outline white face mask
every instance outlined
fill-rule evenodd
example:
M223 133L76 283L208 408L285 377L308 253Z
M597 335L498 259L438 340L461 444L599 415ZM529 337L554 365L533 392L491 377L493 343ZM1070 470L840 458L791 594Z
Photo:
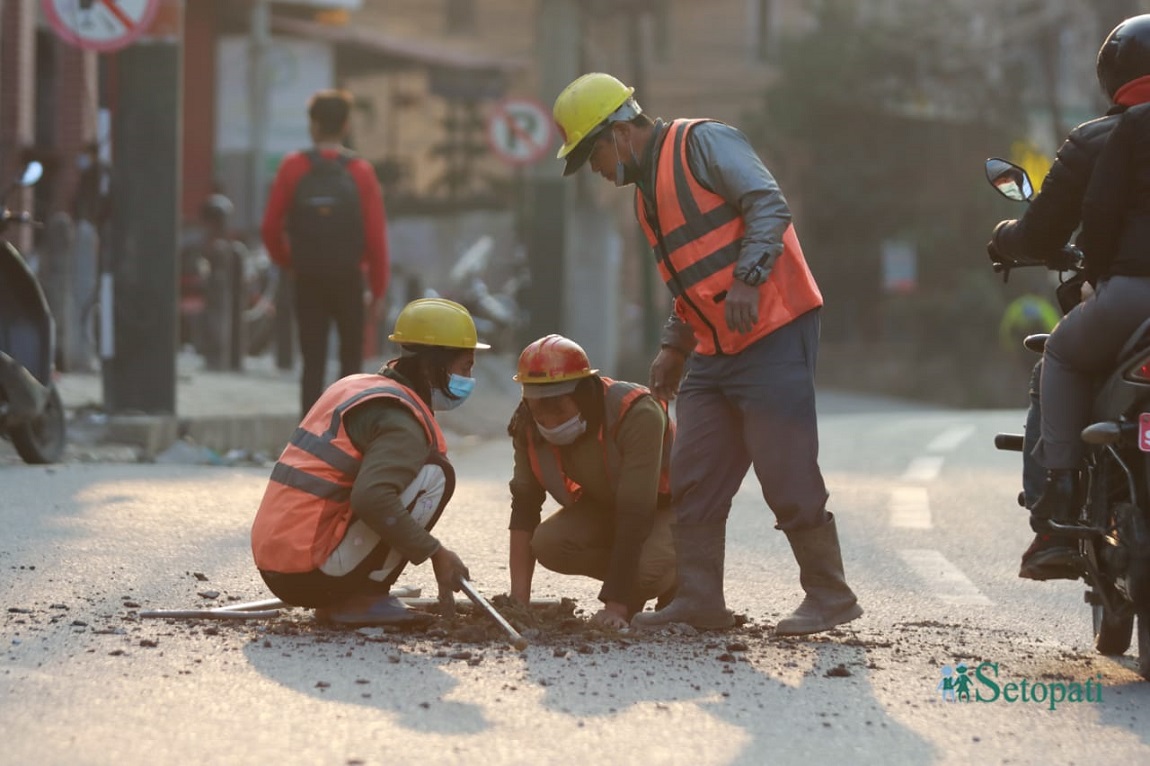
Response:
M552 428L547 428L538 423L535 423L544 439L552 444L560 446L569 445L586 432L587 422L578 414L565 422Z

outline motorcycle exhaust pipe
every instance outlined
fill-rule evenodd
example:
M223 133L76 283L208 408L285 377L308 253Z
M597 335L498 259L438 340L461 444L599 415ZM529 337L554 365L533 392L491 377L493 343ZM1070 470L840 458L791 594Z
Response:
M1012 434L1000 433L995 435L994 443L997 450L1023 452L1024 436L1017 434Z

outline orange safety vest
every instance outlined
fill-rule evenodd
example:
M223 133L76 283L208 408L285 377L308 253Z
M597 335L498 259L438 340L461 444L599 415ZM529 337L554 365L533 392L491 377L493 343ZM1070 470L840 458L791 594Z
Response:
M622 457L615 440L619 424L638 398L651 392L643 385L601 377L604 390L605 418L598 434L608 480L613 489L617 489ZM582 493L582 487L565 473L558 447L547 442L534 427L529 427L527 447L532 472L539 483L561 506L566 507L578 500ZM674 436L674 425L668 416L663 436L663 446L659 487L659 494L670 494L669 476L670 454ZM666 413L667 407L665 402L657 399Z
M654 211L650 219L642 193L636 188L635 201L636 215L656 256L659 272L674 296L675 313L693 329L697 341L696 352L707 355L733 354L822 304L822 296L806 262L792 224L784 233L782 254L775 261L767 279L759 287L758 322L748 334L739 334L727 328L723 300L734 278L733 273L740 254L745 227L741 212L718 195L704 188L690 171L687 136L692 126L705 120L673 120L665 131L656 162Z
M446 459L446 442L431 410L415 392L390 378L376 374L355 374L337 381L324 392L295 431L276 464L252 526L251 541L255 563L260 570L281 573L304 573L319 568L343 539L352 515L350 499L352 485L359 471L363 456L347 434L343 418L348 410L371 399L390 398L404 404L422 425L428 438L431 455L437 454Z

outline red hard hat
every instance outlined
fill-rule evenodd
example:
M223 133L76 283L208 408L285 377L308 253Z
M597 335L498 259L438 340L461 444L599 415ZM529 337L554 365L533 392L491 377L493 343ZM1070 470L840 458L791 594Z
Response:
M578 381L599 372L590 368L589 359L581 346L568 338L552 333L529 344L520 355L514 380L523 385L525 397L532 398L561 395L573 391Z

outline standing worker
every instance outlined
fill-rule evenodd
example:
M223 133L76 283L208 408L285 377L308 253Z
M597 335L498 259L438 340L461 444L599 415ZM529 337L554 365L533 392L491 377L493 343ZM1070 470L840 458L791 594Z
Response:
M666 401L677 396L677 437L671 459L673 529L679 578L676 599L663 610L634 616L637 627L683 622L702 628L724 628L734 624L723 593L726 524L732 501L749 467L753 465L766 501L788 539L797 562L805 598L795 612L777 623L777 635L800 635L824 631L860 616L863 612L845 578L834 516L825 509L828 495L817 460L818 441L814 385L822 297L804 259L785 198L774 179L741 132L723 123L707 120L650 120L633 97L633 89L606 73L591 73L574 80L558 97L552 110L564 142L557 156L566 160L565 175L574 174L589 158L592 170L618 186L635 184L635 214L654 252L660 273L674 297L674 312L662 331L661 348L650 369L651 390Z
M674 549L672 540L668 469L674 430L664 404L653 397L645 386L598 376L581 346L560 335L549 335L528 345L520 355L515 380L521 384L523 397L507 429L514 445L514 474L511 483L510 558L511 598L528 605L535 560L556 573L587 576L604 582L598 597L605 606L591 618L595 623L623 629L649 598L669 597L675 582ZM563 507L541 522L541 508L547 492Z
M329 331L333 322L339 335L340 377L362 372L365 317L364 269L369 277L372 318L379 316L389 277L386 224L381 188L371 164L342 147L348 131L353 96L344 91L326 90L315 93L307 106L313 149L290 153L284 158L273 183L260 233L271 259L294 276L296 321L303 364L301 379L301 412L306 414L324 389Z
M403 354L375 374L357 374L340 379L326 389L300 424L275 466L252 527L251 538L254 560L268 588L287 604L317 609L317 617L341 625L413 624L427 620L427 616L409 609L388 592L407 562L432 561L441 601L449 601L468 573L460 558L429 533L453 493L455 481L444 437L433 413L460 406L475 387L471 373L476 349L490 348L477 340L475 325L465 307L445 299L419 299L404 307L389 338L401 347Z

